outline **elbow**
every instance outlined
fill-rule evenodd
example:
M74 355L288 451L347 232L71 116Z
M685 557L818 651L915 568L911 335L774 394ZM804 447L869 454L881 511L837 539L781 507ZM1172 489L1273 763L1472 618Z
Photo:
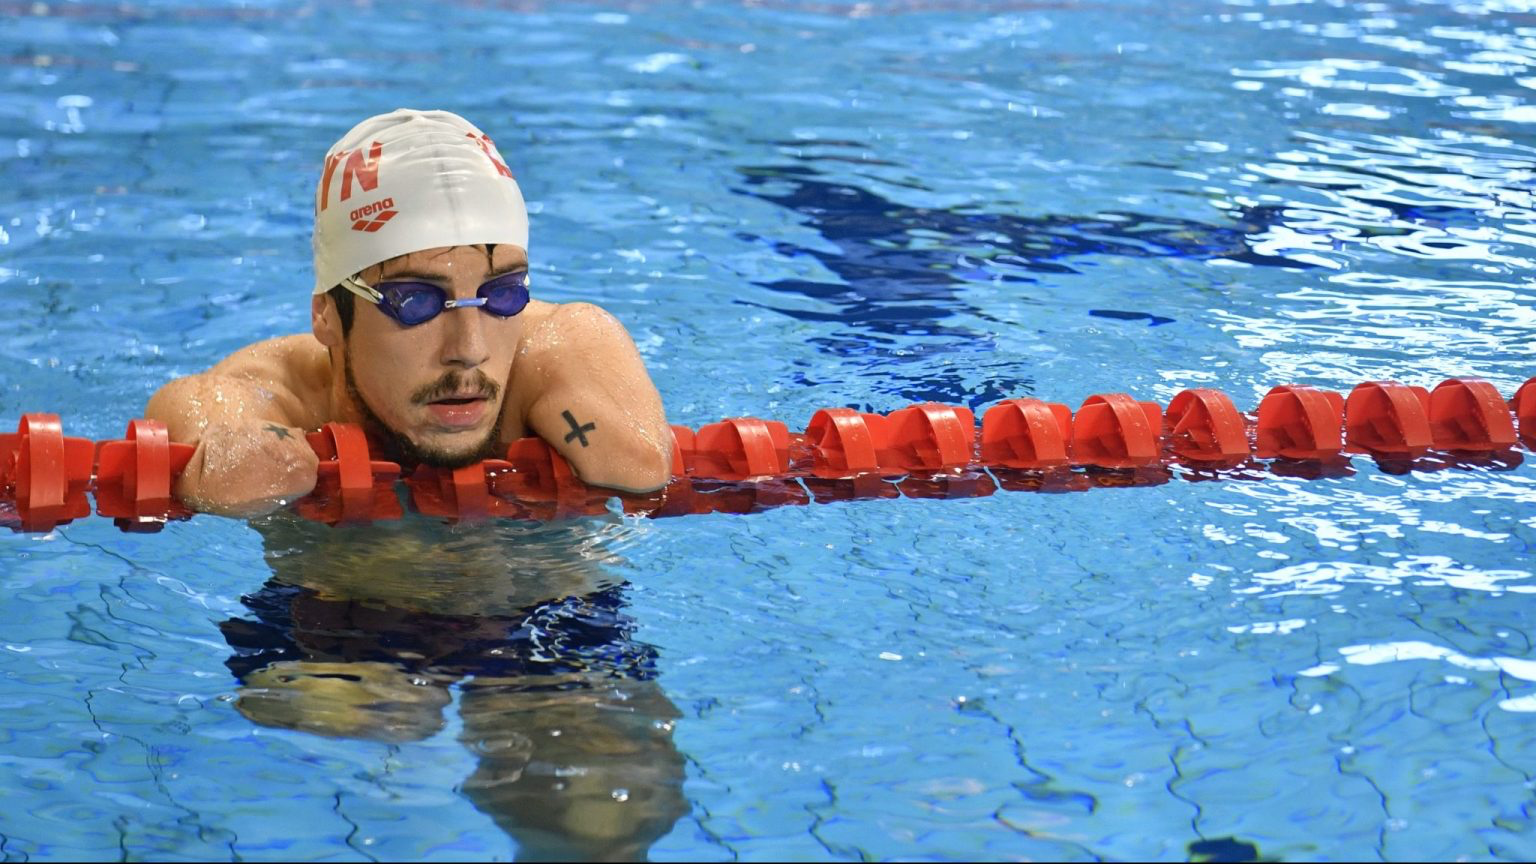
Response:
M655 492L664 488L672 481L672 461L670 452L659 453L652 451L637 477L636 491L643 492Z
M670 449L671 439L669 435L663 447L648 441L635 441L628 447L585 472L580 472L582 481L589 485L602 487L624 492L641 494L654 492L665 488L672 479L672 455Z

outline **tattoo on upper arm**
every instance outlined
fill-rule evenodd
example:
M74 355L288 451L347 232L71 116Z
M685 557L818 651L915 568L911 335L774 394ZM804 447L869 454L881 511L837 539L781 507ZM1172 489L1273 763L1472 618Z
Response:
M289 429L273 423L270 423L263 428L273 433L280 439L288 439L292 438L292 434Z
M589 443L585 433L596 429L595 421L584 424L579 424L570 411L566 410L562 415L571 428L571 432L564 439L566 443L579 439L580 444L585 448Z

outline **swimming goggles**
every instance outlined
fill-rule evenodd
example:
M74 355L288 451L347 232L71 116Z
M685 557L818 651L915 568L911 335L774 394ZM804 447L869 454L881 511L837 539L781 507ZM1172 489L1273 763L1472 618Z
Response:
M381 312L407 328L431 321L445 310L463 307L479 307L486 313L503 318L513 317L523 311L529 302L529 272L524 270L496 277L479 286L475 298L459 300L451 299L443 288L434 284L416 281L391 281L369 286L356 276L347 277L341 284L349 291L377 305Z

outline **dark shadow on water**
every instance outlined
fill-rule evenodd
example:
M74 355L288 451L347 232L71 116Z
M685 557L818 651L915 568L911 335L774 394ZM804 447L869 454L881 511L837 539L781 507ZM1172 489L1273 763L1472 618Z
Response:
M1157 326L1163 324L1174 323L1175 319L1154 315L1150 313L1103 309L1091 309L1087 313L1092 316L1116 320L1135 321L1146 320L1150 326Z
M1189 860L1193 862L1252 862L1264 860L1260 855L1258 848L1255 844L1231 837L1222 837L1191 842L1188 847Z
M476 764L461 793L516 841L519 860L641 860L690 808L682 793L684 762L671 737L679 713L657 684L657 650L634 637L637 622L625 611L625 586L604 575L613 555L601 534L616 527L595 521L553 528L486 524L460 530L421 517L369 526L330 528L284 516L251 523L262 533L273 576L241 601L251 614L223 622L221 629L233 653L226 663L240 682L236 708L254 723L322 735L400 743L423 740L442 731L457 688L463 743Z
M1233 224L1220 225L1129 211L1104 212L1090 216L1056 215L1033 216L907 206L845 180L832 179L808 164L745 166L736 192L791 210L825 242L812 246L742 234L740 239L761 243L783 258L812 258L838 278L836 282L788 279L754 283L771 291L815 301L813 309L740 301L803 321L838 325L832 332L810 339L812 345L859 368L878 368L885 383L873 387L913 401L931 400L975 405L1032 392L1029 379L991 381L982 394L958 372L926 372L921 380L907 380L901 367L921 362L935 354L986 355L995 348L994 332L1013 326L967 300L967 288L978 283L1017 285L1020 302L1032 302L1027 287L1042 275L1079 275L1082 261L1092 257L1226 259L1258 266L1309 267L1304 262L1255 252L1246 236L1264 231L1280 217L1278 211L1259 207L1243 213ZM1089 315L1156 326L1176 321L1155 311L1095 309ZM994 325L984 329L959 321L961 317ZM851 142L820 142L828 146L851 146Z

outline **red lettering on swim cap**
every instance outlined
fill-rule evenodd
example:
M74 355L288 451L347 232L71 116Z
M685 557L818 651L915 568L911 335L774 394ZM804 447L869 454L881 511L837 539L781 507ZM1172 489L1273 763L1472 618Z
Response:
M355 175L363 191L372 191L377 187L379 163L382 147L382 142L373 141L366 163L360 149L351 153L343 170L342 190L340 200L345 201L350 197L352 181Z
M322 212L327 208L330 183L335 169L347 151L343 150L326 156L322 178L321 182L317 191L317 212Z
M364 205L352 211L349 215L350 220L356 221L362 218L394 207L394 203L392 197L386 197L386 198Z
M323 212L328 205L331 182L337 167L345 159L340 200L345 202L352 195L352 182L355 177L362 191L373 191L377 186L382 143L374 140L365 161L361 150L340 150L326 157L322 178L317 194L317 212Z
M493 149L494 143L488 135L482 133L477 136L475 133L466 133L467 136L476 142L501 175L510 178L514 177L506 165L498 159Z
M392 197L386 197L353 210L348 216L352 223L351 227L353 231L376 232L399 212L394 209L394 203Z

